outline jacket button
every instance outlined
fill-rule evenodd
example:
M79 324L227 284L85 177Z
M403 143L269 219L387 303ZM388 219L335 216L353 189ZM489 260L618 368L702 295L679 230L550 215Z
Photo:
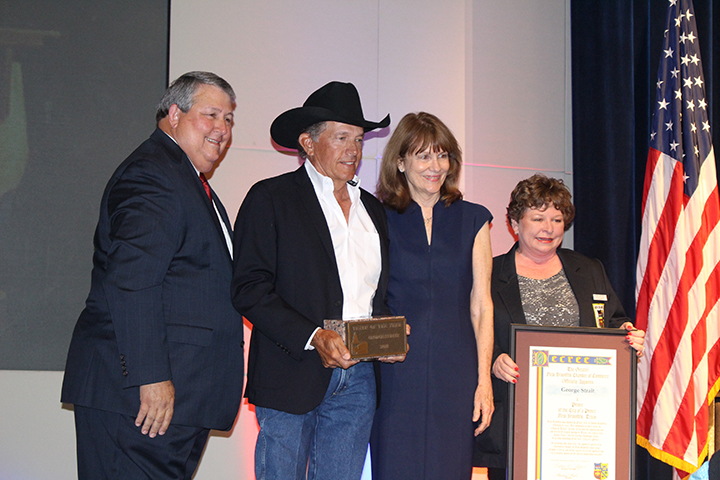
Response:
M128 376L128 373L125 369L123 372L123 376Z
M342 302L341 300L337 300L335 303L335 306L342 306Z

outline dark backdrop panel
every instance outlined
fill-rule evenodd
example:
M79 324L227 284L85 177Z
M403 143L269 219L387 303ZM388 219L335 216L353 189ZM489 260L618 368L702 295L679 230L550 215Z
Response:
M574 201L577 210L574 241L576 250L603 261L613 285L630 315L634 312L635 265L640 234L642 191L659 62L667 12L667 2L652 0L572 0L572 57ZM720 0L694 0L710 118L715 146L720 139L715 121L719 106L714 103L720 83L713 81L720 66L714 59L720 51L720 40L713 35L716 25L720 24Z
M635 158L647 156L646 120L643 116L648 108L650 91L646 88L649 72L648 47L647 3L624 0L585 1L573 0L572 7L573 156L574 202L577 210L574 238L575 250L601 260L628 314L634 316L634 267L639 226L635 213L641 206L643 171Z
M115 167L154 130L154 109L167 84L169 0L82 1L8 0L0 2L0 369L63 370L72 329L89 291L93 236L102 189Z

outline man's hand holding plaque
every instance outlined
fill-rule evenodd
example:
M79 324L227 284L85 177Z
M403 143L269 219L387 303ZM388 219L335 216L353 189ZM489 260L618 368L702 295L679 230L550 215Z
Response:
M408 350L407 337L411 328L406 324L405 317L398 316L394 317L378 317L348 320L324 320L324 329L335 331L340 336L350 355L349 359L353 364L357 361L379 360L388 363L403 361Z

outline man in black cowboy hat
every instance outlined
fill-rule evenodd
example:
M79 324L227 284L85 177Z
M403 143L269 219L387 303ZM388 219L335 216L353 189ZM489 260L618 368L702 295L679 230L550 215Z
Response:
M235 308L253 324L246 395L255 406L260 429L255 454L256 479L304 479L329 480L360 479L376 403L374 363L353 361L339 334L321 328L324 319L361 317L388 313L385 301L388 278L388 238L384 208L371 194L359 188L355 174L361 159L364 132L388 126L389 116L377 123L365 120L356 87L349 83L331 82L313 93L302 106L283 113L271 125L271 136L278 145L297 150L307 161L294 172L261 181L252 187L241 206L235 225L234 248L236 253L232 292Z

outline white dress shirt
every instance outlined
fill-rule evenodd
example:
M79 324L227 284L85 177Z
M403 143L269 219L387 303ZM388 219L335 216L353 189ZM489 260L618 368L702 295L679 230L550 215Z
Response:
M342 319L364 318L372 316L374 297L380 277L382 266L380 239L374 224L360 198L359 178L355 177L352 183L348 183L347 187L351 201L349 215L347 220L334 194L334 185L331 178L321 175L309 161L305 160L305 167L316 194L325 217L332 240L343 296ZM314 335L308 340L308 346Z

